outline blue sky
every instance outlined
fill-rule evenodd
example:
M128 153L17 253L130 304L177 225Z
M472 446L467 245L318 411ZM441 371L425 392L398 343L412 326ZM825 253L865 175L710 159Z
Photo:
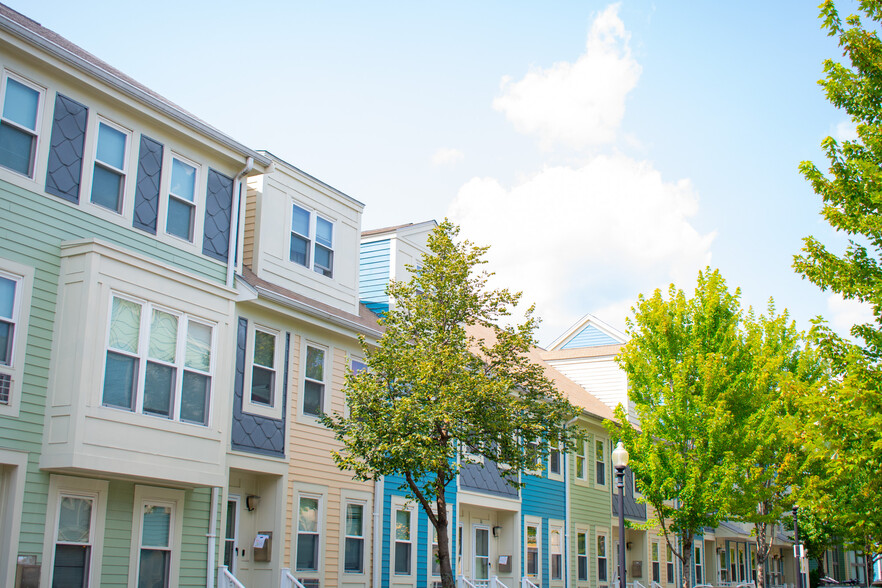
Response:
M451 216L476 243L491 245L490 260L499 284L522 290L544 321L539 340L546 344L588 311L620 328L637 295L671 283L690 290L698 270L709 264L720 269L731 287L743 288L743 304L763 308L770 296L806 329L809 318L822 313L842 330L857 314L793 273L790 266L804 236L812 233L839 250L846 243L820 219L820 201L797 171L799 161L809 159L825 165L818 145L826 135L848 134L847 117L827 104L818 85L824 58L840 56L834 41L821 32L814 2L547 2L265 2L247 7L235 2L179 2L121 3L6 0L9 5L88 50L247 145L268 150L366 204L365 229Z

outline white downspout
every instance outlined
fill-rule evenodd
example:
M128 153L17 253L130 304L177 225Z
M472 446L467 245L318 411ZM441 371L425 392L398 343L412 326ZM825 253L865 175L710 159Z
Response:
M209 531L207 535L208 540L207 553L207 565L206 588L214 588L214 583L216 575L216 562L215 558L216 554L217 538L217 515L218 511L219 487L212 487L211 492L210 519Z
M234 193L230 220L231 225L229 238L226 282L227 287L232 288L235 263L235 255L239 238L240 227L239 216L242 187L242 180L253 168L254 162L253 157L247 157L245 166L236 176L234 180L233 193Z
M381 587L382 544L383 542L382 531L382 510L384 495L384 481L382 476L375 481L374 490L373 535L373 541L372 546L373 556L372 573L373 577L372 586Z
M570 476L569 465L570 461L568 451L562 454L563 460L563 466L565 489L565 508L564 523L563 552L565 555L565 586L569 586L570 576L571 555L569 547L570 543L570 521L571 505L570 507L571 496L570 485L572 481ZM566 425L568 427L577 421L579 417L577 416L567 422ZM587 455L585 466L587 469Z

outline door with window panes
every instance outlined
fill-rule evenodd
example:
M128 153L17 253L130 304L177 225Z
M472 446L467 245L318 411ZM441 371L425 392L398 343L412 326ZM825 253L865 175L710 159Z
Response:
M238 496L230 495L227 502L227 514L225 530L224 557L224 564L235 576L237 569L237 565L239 557L238 535L239 517L239 510L240 500Z
M489 542L489 528L484 526L474 526L474 578L478 580L485 580L489 579L490 567Z

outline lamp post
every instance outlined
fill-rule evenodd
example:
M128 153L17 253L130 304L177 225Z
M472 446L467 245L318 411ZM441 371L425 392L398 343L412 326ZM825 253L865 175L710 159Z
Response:
M618 491L618 511L619 533L619 588L626 588L625 551L626 544L625 539L624 512L624 472L629 460L629 455L621 440L620 440L612 453L613 464L616 471L616 479Z
M798 506L794 505L792 509L794 528L794 552L796 564L796 588L802 588L802 579L801 557L802 555L799 540L798 517Z

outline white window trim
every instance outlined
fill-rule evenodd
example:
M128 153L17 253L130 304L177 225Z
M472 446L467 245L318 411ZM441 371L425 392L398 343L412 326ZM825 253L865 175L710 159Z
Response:
M574 546L573 553L575 557L573 572L573 577L577 585L586 584L590 584L591 560L591 534L588 527L577 526L575 529L574 540ZM586 578L579 580L579 561L580 557L584 557L586 562ZM579 546L578 537L580 534L585 536L585 555L579 554Z
M574 455L574 461L573 465L574 469L574 480L582 482L587 482L589 479L589 464L587 447L588 443L587 441L583 440ZM580 457L583 461L583 472L582 476L578 476L578 469L577 464Z
M657 539L650 542L650 548L649 557L650 563L649 576L653 582L655 582L653 565L658 563L658 578L657 583L662 584L661 549L660 543ZM653 555L653 546L655 546L656 551L655 555Z
M393 496L391 506L390 543L391 547L390 560L390 574L393 579L393 584L397 581L402 581L406 582L410 579L415 579L417 572L417 551L418 541L414 539L417 532L417 520L416 511L413 504L409 504L402 498ZM410 545L410 574L402 574L396 572L396 543L398 542L396 533L397 511L405 511L409 513Z
M606 438L595 437L592 442L592 454L594 457L593 461L592 476L595 488L607 490L612 487L611 482L611 471L609 461L607 457L609 453L609 442ZM600 484L597 480L597 464L603 460L604 468L604 483ZM603 456L598 460L597 451L597 443L603 443Z
M305 422L313 424L320 424L318 416L306 413L304 407L306 388L305 384L307 379L306 372L308 347L312 347L324 351L323 385L321 408L322 412L327 413L330 407L330 399L329 368L332 369L333 363L332 350L330 346L321 344L304 338L302 340L300 361L301 371L299 378L298 416Z
M0 501L0 535L5 538L4 548L0 553L0 584L13 587L16 570L21 521L21 509L24 499L25 480L27 472L28 454L24 452L0 449ZM52 585L47 583L41 578L41 584L45 586Z
M0 165L0 169L19 178L24 178L36 182L41 176L44 167L41 163L40 151L41 147L41 138L45 132L43 119L47 92L46 88L17 73L4 68L2 78L2 85L0 85L0 116L1 116L6 97L7 79L12 79L38 92L38 99L35 126L33 130L24 128L9 120L10 125L35 135L33 153L30 174L22 174L9 168Z
M169 569L169 587L177 588L179 577L182 541L185 498L185 492L181 490L136 485L134 494L131 543L128 584L128 588L136 588L138 581L142 533L143 514L144 508L147 504L167 505L172 507L171 526L169 537L170 564Z
M705 584L707 580L706 575L706 566L704 565L705 555L705 549L702 541L696 540L693 544L693 557L692 562L694 583ZM701 562L695 555L695 551L696 549L700 550L700 556ZM701 578L699 583L698 579L698 574L697 572L700 567L701 571Z
M551 468L552 460L552 453L556 450L552 447L550 445L547 460L547 466L548 478L552 480L563 481L565 468L565 453L561 451L559 447L557 448L558 462L558 472L554 473Z
M324 568L327 538L326 516L329 498L327 487L315 484L303 483L293 483L293 511L291 517L292 540L291 545L291 572L298 580L307 579L322 579L325 572ZM308 498L318 498L317 528L319 535L319 545L318 549L319 555L316 571L300 571L296 570L297 554L297 533L299 526L299 506L301 496ZM342 561L338 564L341 570L343 565Z
M314 208L293 199L289 199L287 227L287 251L285 258L290 264L329 279L335 279L336 274L335 267L335 258L338 222L329 216L321 213ZM290 259L291 238L295 231L293 225L293 210L294 206L309 213L308 236L296 231L296 234L307 241L307 253L308 257L306 266ZM315 259L315 250L318 244L317 239L317 221L319 217L332 225L331 246L331 276L326 276L316 268Z
M340 535L343 539L340 548L340 559L339 568L340 578L345 577L349 581L358 581L365 582L370 574L372 562L371 557L373 547L371 543L373 530L373 495L369 492L361 492L357 490L341 490L340 495ZM346 504L358 504L363 506L362 513L363 520L361 529L363 542L362 547L362 564L363 570L359 572L349 572L345 571L346 543Z
M367 363L364 357L358 354L348 353L347 356L347 374L353 373L353 363L358 362L364 365L367 370ZM343 414L345 418L350 418L350 412L349 405L345 396L343 399Z
M605 528L595 528L593 549L589 550L594 553L595 565L595 580L598 585L604 585L608 586L612 584L614 580L614 575L612 572L611 557L610 557L612 549L609 530ZM598 547L598 537L604 537L605 551L604 559L606 560L606 573L607 579L601 580L599 576L600 568L599 562L600 558Z
M524 516L524 521L523 525L524 531L523 552L524 572L524 576L530 578L538 578L541 580L543 572L543 564L542 519L538 517L528 516ZM528 574L528 536L527 527L535 527L537 530L537 574Z
M116 223L121 219L131 221L134 205L133 198L135 182L131 176L133 155L134 135L133 131L98 114L94 121L90 120L87 135L91 135L91 156L89 169L83 172L83 181L81 185L81 202L87 203L89 212L109 219ZM94 170L96 165L100 165L112 171L121 172L123 185L121 192L120 210L117 212L92 202L92 187L94 179ZM119 170L107 164L98 164L97 153L100 124L104 124L111 128L120 132L126 136L123 163L123 169Z
M41 585L51 586L54 569L55 549L59 520L60 499L64 496L88 498L93 499L92 526L90 530L92 536L90 557L89 586L99 584L102 567L103 546L109 483L105 480L72 477L50 474L42 559L44 563L41 567Z
M282 418L282 392L285 386L285 332L275 328L249 320L246 343L246 363L245 378L243 390L243 404L242 408L244 412L278 420ZM276 341L274 361L275 379L273 397L273 407L257 403L251 402L251 392L254 354L256 345L255 334L257 330L276 336Z
M13 306L13 318L14 322L13 347L10 366L0 366L0 373L9 375L12 379L8 403L0 405L0 415L18 417L20 412L23 379L26 354L26 347L29 321L32 302L32 291L35 272L35 268L4 259L0 259L0 276L16 281L16 291Z
M205 205L205 185L202 165L164 146L164 153L162 171L162 185L157 224L162 228L162 234L168 242L179 246L183 243L192 247L202 256L202 241ZM171 198L171 184L172 168L174 158L186 164L195 168L194 189L194 200L192 204L194 212L192 232L192 239L188 240L168 232L168 205Z
M98 391L100 406L105 409L134 413L148 417L163 419L186 425L210 429L213 421L213 399L215 395L217 384L215 375L218 349L217 342L219 324L149 301L144 300L113 290L110 295L107 311L100 387ZM135 391L134 408L130 410L116 406L104 404L103 395L107 353L112 350L109 345L113 298L118 298L141 305L141 313L139 331L139 350L137 354L130 354L116 349L112 352L138 356L138 373ZM167 417L143 412L143 402L146 365L148 357L150 326L150 319L154 310L158 310L176 316L178 320L178 336L176 352L176 384L171 416ZM185 366L186 335L191 321L211 328L211 352L208 376L210 380L210 386L206 402L207 413L205 424L180 420L182 382L184 370L191 369Z
M554 586L562 586L567 578L567 565L565 531L565 526L562 520L549 519L548 523L549 531L548 559L549 579ZM552 559L555 554L560 554L560 578L552 578ZM560 543L559 548L560 552L553 552L551 537L553 531L557 531Z

